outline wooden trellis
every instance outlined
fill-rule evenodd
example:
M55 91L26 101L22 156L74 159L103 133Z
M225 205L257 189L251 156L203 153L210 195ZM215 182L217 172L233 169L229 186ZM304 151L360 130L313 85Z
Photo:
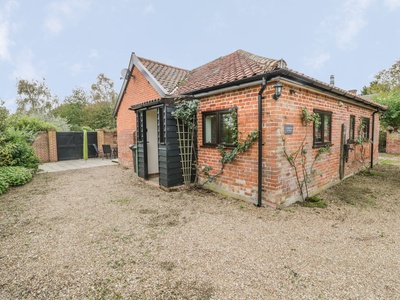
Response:
M195 130L194 126L188 126L194 123L194 118L193 116L190 122L186 123L181 120L177 118L177 129L179 145L181 162L182 170L184 181L185 186L188 187L190 186L192 175L193 160L194 144L194 130Z

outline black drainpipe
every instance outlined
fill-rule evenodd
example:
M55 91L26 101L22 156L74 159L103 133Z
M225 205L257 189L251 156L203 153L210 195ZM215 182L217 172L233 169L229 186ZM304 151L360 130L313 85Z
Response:
M262 86L258 94L258 131L259 135L258 140L258 199L257 206L260 207L262 206L262 145L263 147L262 138L262 99L263 99L262 95L266 87L267 83L266 77L262 77Z
M373 111L372 118L372 135L371 152L371 156L370 167L372 170L374 163L373 164L374 159L374 139L375 133L374 135L375 127L375 114L381 111L378 110L374 112Z

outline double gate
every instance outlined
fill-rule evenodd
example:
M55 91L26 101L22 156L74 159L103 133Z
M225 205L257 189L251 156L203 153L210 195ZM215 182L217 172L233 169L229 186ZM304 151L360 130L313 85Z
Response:
M57 132L56 135L57 140L57 144L58 160L66 160L83 159L83 132ZM97 154L93 144L97 145L97 132L87 132L88 144L88 157L91 158L96 157Z

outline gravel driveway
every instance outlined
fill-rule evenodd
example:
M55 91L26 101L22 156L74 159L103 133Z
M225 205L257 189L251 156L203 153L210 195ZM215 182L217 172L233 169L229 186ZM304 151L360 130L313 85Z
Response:
M330 204L326 209L295 206L279 210L257 208L250 204L204 191L174 192L168 193L149 186L138 180L131 171L112 166L37 175L31 183L18 188L12 188L7 194L0 196L0 299L400 299L400 166L383 165L376 168L373 176L356 176L320 195Z

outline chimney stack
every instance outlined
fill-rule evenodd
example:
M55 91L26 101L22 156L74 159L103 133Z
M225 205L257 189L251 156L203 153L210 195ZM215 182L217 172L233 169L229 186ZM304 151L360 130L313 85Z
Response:
M334 75L331 75L330 78L330 85L334 85L335 84L334 79Z

